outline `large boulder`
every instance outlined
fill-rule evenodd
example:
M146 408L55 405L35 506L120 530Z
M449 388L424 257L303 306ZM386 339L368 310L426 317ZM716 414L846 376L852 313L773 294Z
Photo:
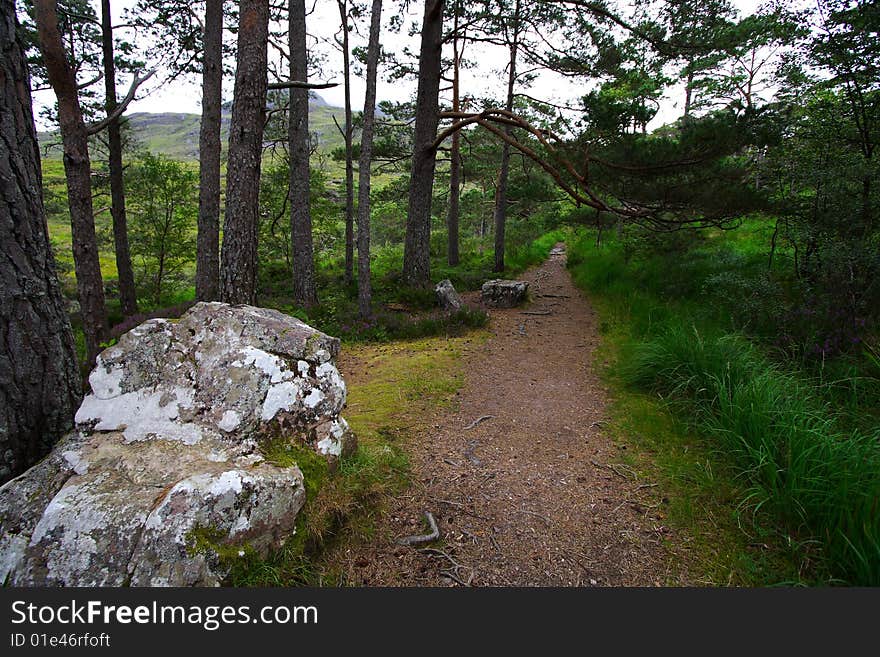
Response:
M340 414L346 399L345 385L334 363L340 342L280 312L244 306L200 302L176 322L153 318L127 333L100 355L89 379L91 390L76 415L77 430L62 439L45 460L0 488L0 580L15 585L86 586L217 586L229 572L230 555L261 554L280 546L294 533L296 518L306 499L302 471L295 465L272 462L271 455L287 443L322 454L332 463L355 447L354 437Z
M452 283L449 279L445 279L436 284L435 291L438 303L443 310L456 311L461 309L463 305L461 298L455 289Z
M489 307L502 308L508 308L518 306L526 301L528 292L529 284L524 281L494 279L483 284L481 290L481 298L483 303Z

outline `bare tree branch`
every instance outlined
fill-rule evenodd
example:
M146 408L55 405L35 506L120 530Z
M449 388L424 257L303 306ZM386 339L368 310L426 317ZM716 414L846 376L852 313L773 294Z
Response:
M156 70L150 70L143 78L136 74L126 96L114 110L104 119L100 121L92 123L86 126L86 131L89 136L95 135L103 130L122 115L134 98L138 88L155 74Z
M296 88L303 89L325 89L339 86L339 83L325 82L327 83L312 83L300 81L285 81L281 82L270 83L268 86L268 90L275 90Z

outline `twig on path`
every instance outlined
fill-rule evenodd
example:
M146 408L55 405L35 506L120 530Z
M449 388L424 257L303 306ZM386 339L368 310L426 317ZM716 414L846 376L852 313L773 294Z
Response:
M431 556L440 556L446 558L454 567L459 568L464 567L449 555L449 554L442 550L435 548L422 548L417 551Z
M622 464L602 464L594 460L590 460L591 464L598 468L608 469L619 476L624 479L637 479L638 477L632 469ZM629 470L631 474L626 474L617 469L619 467Z
M612 514L616 513L620 509L627 504L633 502L628 498L627 498L616 507L612 510Z
M492 415L485 415L478 418L466 426L465 425L464 430L469 430L475 427L486 420L492 419L495 417Z
M482 520L489 521L489 518L478 514L469 510L464 504L444 499L431 497L430 500L437 503L452 506L459 510L461 514Z
M559 548L577 562L585 571L590 572L591 568L587 564L593 565L597 562L590 558L585 554L564 546Z
M474 465L477 466L481 465L481 460L474 455L474 450L477 444L477 440L474 440L469 442L468 446L464 452L464 454L469 461Z
M549 526L551 525L551 521L545 516L537 513L522 509L517 510L518 513L534 516L542 520Z
M521 314L526 315L540 315L538 316L551 315L553 311L546 310L542 311L521 311Z
M449 570L441 570L440 574L454 581L460 585L466 587L470 587L474 575L472 570L467 582L461 580L453 571Z
M425 548L418 551L431 556L443 557L448 560L452 565L453 569L440 570L440 574L449 578L461 585L466 587L470 586L473 580L475 571L471 568L463 565L458 562L447 553L442 550L434 548ZM466 582L459 578L458 573L463 569L468 570L470 574Z
M409 536L397 540L398 544L410 546L435 541L441 536L436 521L431 512L425 512L425 517L431 530L429 534Z
M542 293L536 295L537 297L550 298L559 298L566 299L571 298L570 295L560 294L552 294Z
M462 508L466 506L461 503L445 499L439 498L429 498L433 501L439 503L457 507Z

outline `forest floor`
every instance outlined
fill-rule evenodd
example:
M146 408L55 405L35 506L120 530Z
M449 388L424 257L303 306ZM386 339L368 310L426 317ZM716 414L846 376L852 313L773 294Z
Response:
M688 568L676 554L677 537L664 523L664 499L655 484L643 480L621 460L628 446L608 434L609 392L596 372L595 352L600 340L595 311L573 284L565 265L564 248L557 244L548 261L520 277L529 282L532 302L522 308L490 310L489 339L473 342L462 351L464 382L453 408L441 409L423 425L429 427L403 444L411 465L411 486L389 499L369 539L341 546L334 558L342 583L353 586L640 586L689 584ZM425 512L435 517L441 535L436 541L410 546L398 544L398 538L428 533ZM369 376L369 366L355 358L343 359L339 364L351 387ZM479 294L466 296L469 303L479 304Z

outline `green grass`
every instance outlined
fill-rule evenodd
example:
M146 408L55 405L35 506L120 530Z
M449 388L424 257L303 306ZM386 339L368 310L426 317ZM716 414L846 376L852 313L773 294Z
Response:
M625 377L638 388L656 391L683 402L685 410L702 433L712 438L734 462L738 472L750 485L743 503L755 513L764 510L783 521L793 539L820 546L832 576L851 584L880 585L880 430L870 434L843 430L834 410L818 398L809 384L773 365L745 340L737 335L701 335L697 329L674 325L633 349Z
M750 237L716 236L698 246L695 252L654 252L628 261L622 244L614 242L596 248L593 235L585 233L569 244L570 266L576 282L598 300L605 333L614 337L618 383L626 404L656 404L653 414L671 413L682 429L664 433L643 425L661 457L659 467L671 482L687 483L669 454L676 452L674 436L690 431L699 438L698 462L705 458L715 476L710 480L688 482L699 495L713 495L717 487L731 491L727 504L738 508L738 521L750 534L761 533L760 543L770 543L768 570L751 580L778 581L880 585L880 429L876 424L855 428L847 414L831 403L829 395L846 396L853 388L836 379L835 388L791 365L772 361L762 349L733 328L736 323L722 303L706 308L704 281L725 272L742 276L762 255ZM731 553L738 562L749 554L741 545ZM772 540L765 540L768 527L776 526ZM686 527L698 518L680 518Z

